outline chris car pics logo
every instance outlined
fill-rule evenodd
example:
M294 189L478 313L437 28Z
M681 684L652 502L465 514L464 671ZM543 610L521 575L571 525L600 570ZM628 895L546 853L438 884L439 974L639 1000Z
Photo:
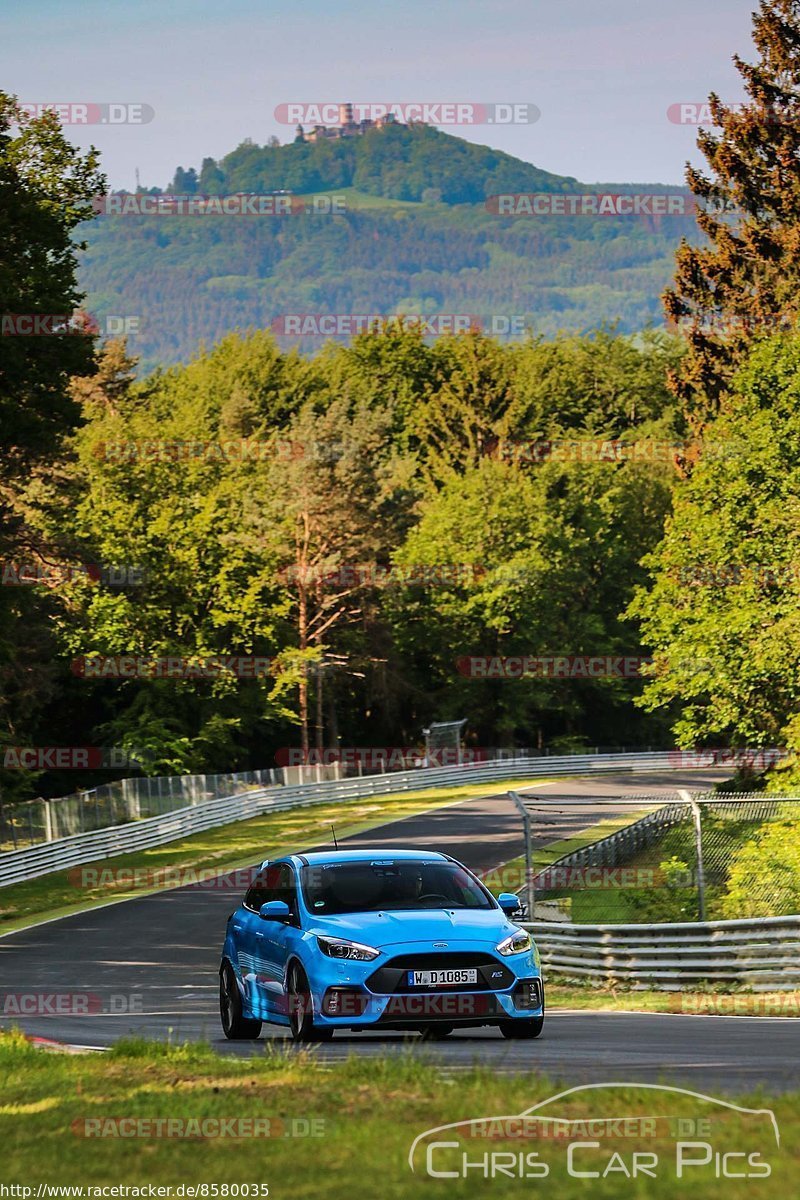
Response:
M763 1180L771 1175L780 1153L780 1133L773 1110L748 1108L688 1089L661 1084L608 1082L575 1086L540 1101L522 1112L480 1116L431 1128L416 1136L407 1155L411 1172L439 1180L494 1181L500 1190L512 1179L549 1179L555 1182L568 1178L610 1182L626 1194L642 1196L643 1179L678 1180L701 1187L713 1180Z

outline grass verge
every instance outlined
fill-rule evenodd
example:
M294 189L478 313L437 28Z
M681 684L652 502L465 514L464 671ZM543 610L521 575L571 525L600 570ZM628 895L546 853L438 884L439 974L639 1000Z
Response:
M757 993L741 991L720 991L710 988L706 991L679 991L667 992L644 990L630 990L563 983L547 979L547 1003L550 1009L559 1008L604 1012L634 1012L677 1013L687 1015L718 1015L780 1017L800 1017L800 991Z
M392 1200L416 1196L527 1198L547 1179L548 1193L564 1197L675 1197L692 1184L708 1200L752 1195L754 1180L717 1177L715 1160L676 1172L677 1142L697 1142L697 1121L705 1121L703 1138L717 1153L736 1152L736 1171L748 1172L741 1150L769 1164L770 1176L758 1178L757 1193L768 1200L793 1194L799 1177L795 1149L800 1131L800 1093L785 1094L772 1102L757 1094L737 1099L744 1107L763 1111L752 1115L695 1096L628 1085L575 1091L539 1110L552 1119L520 1127L497 1123L464 1131L445 1130L416 1147L413 1172L408 1161L413 1141L423 1132L445 1124L520 1114L564 1089L541 1075L500 1075L487 1068L466 1068L453 1078L422 1057L350 1058L330 1069L311 1054L270 1050L255 1058L221 1057L202 1044L176 1047L138 1042L119 1043L109 1054L77 1056L41 1053L13 1033L0 1036L0 1120L3 1183L30 1187L35 1198L38 1186L207 1186L204 1196L263 1196L337 1200L354 1196ZM627 1135L563 1123L620 1118L637 1121ZM648 1153L654 1177L627 1178L635 1151ZM456 1144L430 1151L433 1170L456 1172L455 1176L432 1178L426 1170L427 1146L432 1140ZM570 1141L579 1143L570 1175L567 1154ZM773 1109L781 1144L776 1146L775 1126L764 1110ZM596 1178L575 1177L576 1170L599 1172ZM696 1148L687 1155L697 1162L704 1157ZM472 1165L463 1178L463 1154Z

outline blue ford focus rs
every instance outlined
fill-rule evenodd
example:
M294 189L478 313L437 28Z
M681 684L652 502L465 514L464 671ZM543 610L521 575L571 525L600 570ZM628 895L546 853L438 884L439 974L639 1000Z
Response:
M220 1008L223 1031L230 1040L258 1038L263 1021L289 1027L296 1042L328 1040L337 1029L366 1030L394 1029L415 1030L428 1037L444 1037L458 1027L496 1025L507 1038L536 1038L544 1026L544 996L538 954L529 934L509 919L519 908L518 897L505 893L497 900L467 868L444 853L380 849L290 855L262 865L241 906L229 917L220 969Z

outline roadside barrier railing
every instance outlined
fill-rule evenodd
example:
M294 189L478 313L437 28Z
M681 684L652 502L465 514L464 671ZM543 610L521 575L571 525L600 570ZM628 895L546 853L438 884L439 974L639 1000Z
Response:
M586 925L526 923L539 949L544 977L605 986L621 985L629 988L696 992L710 989L709 1002L713 1008L713 988L741 987L756 992L776 992L800 989L800 915L707 922L622 925Z
M174 841L202 831L274 811L428 789L483 783L602 774L608 772L644 772L687 768L682 755L674 750L638 753L573 755L504 759L447 767L427 768L299 785L257 789L181 808L165 814L61 838L24 849L0 853L0 887L97 860L132 853ZM711 752L705 765L716 765Z

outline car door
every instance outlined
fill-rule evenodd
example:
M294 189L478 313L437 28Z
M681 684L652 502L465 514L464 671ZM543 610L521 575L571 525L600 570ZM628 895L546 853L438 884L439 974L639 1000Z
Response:
M261 998L268 1011L273 1014L287 1015L284 984L286 964L292 949L295 945L299 930L297 891L294 873L291 863L275 863L268 868L269 900L279 900L285 902L291 911L289 921L266 920L257 916L254 941L257 986Z
M246 895L242 906L236 913L234 927L238 948L238 956L243 986L251 1008L256 1015L265 1016L268 1005L268 994L263 983L262 927L265 923L259 915L261 905L277 898L276 889L277 873L275 867L268 865L260 871Z
M303 934L300 918L297 875L295 867L291 864L282 864L282 870L279 877L277 898L286 903L290 911L290 917L276 932L272 947L276 977L280 979L281 991L278 1001L278 1011L284 1015L288 1015L288 999L285 989L285 983L288 963L293 954L299 957Z
M296 949L301 937L299 910L295 872L290 863L275 863L276 875L270 900L282 900L289 909L289 920L265 920L261 917L255 940L259 983L271 1012L284 1016L289 1012L284 987L285 973L290 956Z

